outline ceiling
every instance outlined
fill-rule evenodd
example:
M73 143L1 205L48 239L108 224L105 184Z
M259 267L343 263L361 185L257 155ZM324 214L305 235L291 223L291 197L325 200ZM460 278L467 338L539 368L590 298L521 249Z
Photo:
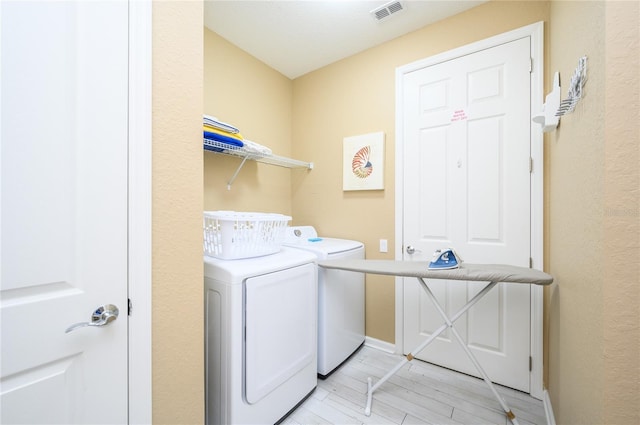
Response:
M405 0L395 1L327 0L323 1L303 0L268 1L222 0L204 0L204 23L206 27L289 78L293 79L337 61L476 6L486 1L456 0ZM400 3L402 9L378 21L370 11L389 3Z

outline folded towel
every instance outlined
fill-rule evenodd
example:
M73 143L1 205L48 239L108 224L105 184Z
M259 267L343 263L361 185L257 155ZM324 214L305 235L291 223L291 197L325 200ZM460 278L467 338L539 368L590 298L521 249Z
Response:
M221 152L225 150L224 145L226 145L230 148L235 149L242 148L244 144L242 140L236 137L231 137L227 134L221 131L209 131L208 132L206 128L203 132L204 140L204 149L210 150L212 151Z
M242 134L238 133L229 133L228 131L222 130L218 128L211 127L207 125L203 125L202 128L204 131L208 131L210 133L215 133L221 135L221 136L230 137L234 139L242 140Z
M239 133L230 133L226 131L204 125L203 126L203 131L229 138L230 138L242 141L243 140L243 136Z
M208 115L203 115L203 122L205 126L216 128L231 133L239 133L239 129L235 127L230 124L220 121L215 117Z
M268 156L272 155L272 151L270 148L249 140L243 139L244 146L242 148L243 151L253 154L264 156Z

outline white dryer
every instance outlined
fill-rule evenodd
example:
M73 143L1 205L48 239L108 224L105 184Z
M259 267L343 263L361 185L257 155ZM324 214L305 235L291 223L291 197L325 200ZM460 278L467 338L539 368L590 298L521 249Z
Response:
M314 390L317 384L317 273L316 256L311 253L282 247L281 252L261 257L237 260L222 260L204 257L206 381L206 424L273 424L282 419Z
M365 291L364 274L338 270L330 270L318 267L318 374L323 380L347 359L365 342ZM313 226L291 226L286 229L285 245L314 253L318 259L365 259L365 250L363 243L351 240L319 237Z

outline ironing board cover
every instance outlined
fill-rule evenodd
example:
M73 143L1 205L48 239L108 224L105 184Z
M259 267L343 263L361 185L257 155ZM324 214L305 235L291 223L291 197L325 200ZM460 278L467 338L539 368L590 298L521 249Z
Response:
M438 279L472 281L521 283L529 284L548 285L553 282L553 276L538 270L502 264L478 264L462 263L458 269L436 270L428 269L426 263L414 261L378 260L370 260L344 259L342 260L327 260L319 261L318 265L325 268L337 269L375 274L409 277L418 277L428 279Z

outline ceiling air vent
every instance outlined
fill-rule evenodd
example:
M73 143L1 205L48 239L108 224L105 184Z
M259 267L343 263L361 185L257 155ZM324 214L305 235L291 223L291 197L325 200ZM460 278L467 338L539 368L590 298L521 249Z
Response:
M393 14L404 10L402 4L398 1L392 1L385 4L375 9L370 12L375 18L376 20L380 21L389 17Z

